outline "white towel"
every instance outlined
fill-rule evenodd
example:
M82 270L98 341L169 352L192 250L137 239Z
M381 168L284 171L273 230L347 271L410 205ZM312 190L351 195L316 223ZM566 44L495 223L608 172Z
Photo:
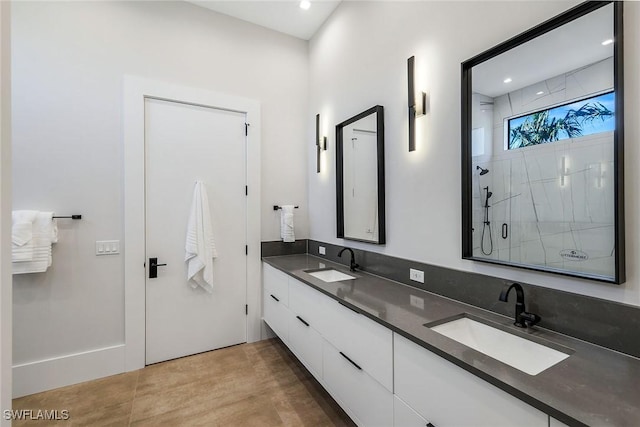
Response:
M12 262L18 262L31 261L33 258L33 222L38 211L20 210L12 212Z
M52 264L52 243L57 242L57 222L53 218L53 212L36 212L32 228L32 248L24 247L12 248L17 257L24 256L31 251L32 255L32 259L17 262L13 262L13 274L19 274L45 272Z
M283 240L283 242L295 242L294 221L293 222L294 210L295 206L291 205L283 205L281 208L281 237Z
M211 215L208 200L206 188L203 182L196 181L188 224L185 249L186 251L185 262L187 262L187 278L193 288L200 286L211 294L213 291L213 258L217 258L217 252L214 244Z

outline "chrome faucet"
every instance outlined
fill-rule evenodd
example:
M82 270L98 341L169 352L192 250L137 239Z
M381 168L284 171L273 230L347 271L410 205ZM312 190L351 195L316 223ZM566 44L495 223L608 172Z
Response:
M350 263L350 271L356 271L356 270L359 266L355 261L355 256L353 250L345 247L338 254L339 258L340 256L341 258L344 251L349 251L351 256Z
M510 293L511 289L515 288L517 298L515 310L515 320L514 325L518 327L524 328L533 326L541 320L540 316L535 314L526 312L526 309L524 299L524 292L522 286L516 282L510 285L505 285L499 297L499 301L507 302L509 293Z

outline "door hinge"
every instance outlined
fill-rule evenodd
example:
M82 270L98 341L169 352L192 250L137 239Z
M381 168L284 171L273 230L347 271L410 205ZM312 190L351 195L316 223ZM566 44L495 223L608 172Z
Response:
M248 305L245 305L245 314L248 315Z
M245 186L245 195L249 196L248 195L248 186Z
M245 123L245 136L248 136L248 128L250 125L249 123Z
M245 245L245 254L248 255L248 245Z

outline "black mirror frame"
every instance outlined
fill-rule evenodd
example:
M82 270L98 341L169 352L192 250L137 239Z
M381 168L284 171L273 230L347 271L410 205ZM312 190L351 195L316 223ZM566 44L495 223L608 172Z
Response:
M343 239L375 244L386 244L385 221L385 179L384 156L384 115L382 106L378 105L363 112L336 125L336 197L337 219L337 237ZM377 126L377 175L378 209L378 241L348 238L344 236L344 203L343 180L343 143L342 139L344 127L374 113L376 114Z
M607 283L622 284L626 281L625 268L624 186L624 125L623 54L624 50L623 37L623 1L587 1L576 6L557 16L534 27L462 63L461 68L461 99L462 163L461 167L462 177L462 258L469 260L588 279ZM615 269L613 278L546 267L493 260L473 256L472 223L472 185L471 120L472 68L477 65L598 9L613 3L614 9L614 84L616 115L616 128L614 132L614 199Z

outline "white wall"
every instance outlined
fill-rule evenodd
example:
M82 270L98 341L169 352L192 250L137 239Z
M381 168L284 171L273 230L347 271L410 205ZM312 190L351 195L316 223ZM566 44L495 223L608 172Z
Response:
M10 222L11 214L11 120L10 53L10 2L0 2L0 426L7 427L12 423L8 420L4 420L3 411L11 408L12 388L12 293L11 268L10 241L9 236L11 228Z
M270 207L277 203L293 203L302 206L297 216L297 236L307 238L306 208L306 145L313 145L313 138L306 139L308 55L308 43L183 2L17 2L13 8L14 170L14 209L51 209L60 214L82 213L82 221L59 221L60 239L53 252L54 264L46 274L16 276L14 288L14 365L116 345L124 342L124 277L122 256L94 256L96 239L123 239L123 209L122 82L126 74L260 100L262 111L262 240L276 240L279 236L279 217Z
M640 149L635 142L640 136L640 124L633 115L640 107L640 29L640 4L625 1L626 176L627 284L617 286L461 260L460 131L460 66L461 62L575 5L577 1L554 2L343 2L310 42L310 113L321 113L330 149L323 154L323 173L315 174L315 150L308 149L310 238L355 247L451 268L477 272L632 304L640 306L640 276L638 271L640 198L633 185L639 178ZM385 134L387 243L384 247L336 239L335 212L335 135L333 125L376 104L385 107ZM416 55L416 89L430 91L430 113L417 120L417 151L409 153L407 148L406 59ZM310 135L312 127L310 115L307 119Z

